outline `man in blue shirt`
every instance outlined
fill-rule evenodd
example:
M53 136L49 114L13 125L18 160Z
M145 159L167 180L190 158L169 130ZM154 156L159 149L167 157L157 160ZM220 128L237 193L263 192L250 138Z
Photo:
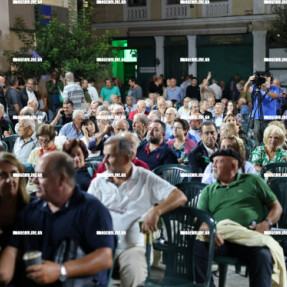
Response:
M178 164L177 157L175 153L168 146L164 141L165 133L165 123L159 120L155 120L148 128L148 144L143 144L138 147L137 154L137 158L147 163L150 169L150 170L154 170L158 166L166 164Z
M166 95L166 100L169 100L173 102L173 104L177 103L175 102L182 103L183 99L184 98L182 94L182 89L181 91L180 87L176 86L176 79L174 78L172 78L170 82L171 84L169 88L167 88Z
M78 189L75 179L75 172L72 159L69 155L62 152L52 152L45 154L38 162L34 172L42 174L42 177L36 177L32 180L37 186L36 195L37 199L26 206L20 213L14 230L21 231L35 231L37 235L13 235L9 244L3 252L0 264L1 268L0 277L6 283L10 281L13 275L16 258L20 251L25 252L33 250L37 250L42 252L43 263L30 266L26 270L22 267L23 274L14 274L17 280L24 275L16 286L35 286L54 283L48 286L65 286L59 282L66 282L68 286L91 286L93 280L97 281L97 286L106 286L108 277L107 270L111 267L113 260L114 237L109 235L103 235L102 231L113 231L111 216L107 209L94 197ZM61 252L59 246L64 248L65 254L62 259L57 258ZM70 247L64 247L63 243L70 244ZM79 250L83 251L81 255L77 252Z
M262 142L263 138L263 133L269 122L276 119L276 104L277 100L280 96L280 92L278 87L271 85L271 75L267 71L262 74L264 78L265 76L266 82L260 86L260 90L256 91L256 87L252 84L249 88L251 95L253 106L252 114L254 117L254 128L255 142L257 146ZM255 79L255 75L249 76L249 78L244 87L244 92L246 92L248 88L250 82Z
M76 138L80 139L84 136L81 130L81 123L83 119L85 116L84 112L80 110L74 110L72 118L72 122L65 124L61 129L59 135L63 135L66 136L67 139Z

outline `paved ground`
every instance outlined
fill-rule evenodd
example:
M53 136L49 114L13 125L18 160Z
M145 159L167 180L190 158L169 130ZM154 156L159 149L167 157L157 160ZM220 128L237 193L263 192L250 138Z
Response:
M249 283L248 278L244 277L245 271L245 267L242 267L241 273L240 275L235 273L234 266L229 266L228 271L226 286L227 287L249 287ZM163 278L164 274L164 267L166 267L162 264L160 264L159 267L152 267L151 272L151 277L156 279L160 279ZM119 287L121 282L117 280L113 280L111 287ZM218 279L215 275L214 277L214 281L216 286L218 286ZM213 270L217 269L217 265L213 265Z

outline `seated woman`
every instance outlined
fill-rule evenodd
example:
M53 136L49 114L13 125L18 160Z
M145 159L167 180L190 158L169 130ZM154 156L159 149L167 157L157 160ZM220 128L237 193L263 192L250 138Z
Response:
M48 124L43 124L45 125L40 126L37 133L36 132L36 136L40 145L40 147L38 147L31 151L31 152L28 158L27 162L32 164L36 164L40 157L46 153L53 151L61 150L61 148L55 144L55 140L56 134L53 126L52 126ZM29 180L26 189L28 193L32 192L36 189L36 185Z
M240 157L240 167L238 170L239 173L252 174L257 174L256 170L255 169L251 163L245 160L245 148L243 142L240 138L233 135L226 135L221 138L220 143L220 148L223 149L228 149L230 148L234 150L239 153ZM202 179L202 183L207 184L211 184L217 181L214 179L212 175L212 170L213 164L209 163L204 172L204 175Z
M9 239L12 234L13 226L15 222L16 218L16 214L29 202L30 198L25 188L26 184L24 177L17 177L13 176L13 173L24 173L25 171L24 167L17 159L13 154L6 152L1 152L0 155L0 254L8 242Z
M187 121L182 119L177 119L174 120L173 134L175 138L170 140L166 142L169 147L174 150L177 156L178 162L179 164L188 165L188 156L190 152L196 145L196 143L188 138L189 125Z
M81 139L85 144L87 148L88 149L89 142L90 142L92 138L96 137L99 133L99 130L96 121L94 117L90 117L88 118L84 118L81 123L81 129L84 136ZM89 157L97 157L100 153L99 151L93 152L89 150L88 151L89 155Z
M237 115L238 113L237 107L236 106L234 102L232 101L228 101L227 106L226 116L227 115Z
M263 139L264 145L262 146L257 146L252 153L252 157L251 161L253 164L256 170L259 174L263 166L270 163L283 162L287 162L287 151L281 148L285 141L285 135L283 131L280 127L273 124L267 127L264 131Z
M229 114L224 118L223 123L233 123L236 127L238 135L243 141L245 145L247 143L248 139L247 135L243 129L236 115L232 114Z
M36 136L40 145L40 147L35 148L30 154L28 159L27 162L32 164L36 164L38 160L43 154L56 150L60 150L60 148L56 146L55 141L56 134L53 126L52 126L48 124L43 124L45 125L40 126L36 134Z
M87 191L91 180L91 176L85 163L85 160L88 156L88 151L86 146L83 141L79 140L80 139L72 138L74 139L67 140L63 146L63 151L70 155L73 158L74 166L76 170L76 182L79 186L81 190L86 191Z

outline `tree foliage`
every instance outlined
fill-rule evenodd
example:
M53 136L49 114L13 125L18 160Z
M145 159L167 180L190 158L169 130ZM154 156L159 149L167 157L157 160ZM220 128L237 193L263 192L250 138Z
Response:
M84 77L103 77L107 72L107 67L101 63L97 62L96 58L107 57L113 57L113 52L111 44L111 39L113 35L108 31L104 34L100 36L96 35L94 30L91 26L90 18L93 12L91 6L77 14L69 13L69 25L61 24L55 15L52 16L52 20L46 25L41 18L36 22L34 31L28 30L26 25L23 19L18 18L15 25L12 29L23 43L23 47L18 52L5 51L6 58L13 65L15 69L13 73L25 78L32 77L40 78L43 75L53 71L57 71L62 75L67 71L71 71ZM13 62L13 58L28 57L32 57L32 51L34 51L42 58L42 62Z
M287 6L285 5L273 5L272 9L273 13L277 15L276 19L271 23L271 29L270 31L272 39L275 42L276 46L286 48L287 46Z

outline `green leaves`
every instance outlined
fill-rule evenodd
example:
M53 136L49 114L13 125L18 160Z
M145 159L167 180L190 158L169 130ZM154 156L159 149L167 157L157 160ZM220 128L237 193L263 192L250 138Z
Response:
M39 79L42 75L49 73L55 70L59 72L63 75L66 71L71 71L85 77L93 77L107 74L107 66L98 64L95 59L105 57L113 57L114 53L111 44L112 33L108 31L103 35L97 36L94 30L91 29L90 18L93 14L89 11L85 11L84 16L80 12L77 16L78 21L70 21L68 26L58 21L57 17L53 17L49 24L43 25L41 18L35 25L36 29L34 31L28 30L23 19L18 18L15 25L12 29L23 43L23 48L15 53L6 50L5 55L8 61L16 68L14 73L25 78L31 77L35 77ZM42 62L13 62L13 57L31 57L32 50L42 57ZM70 17L76 16L71 14Z

